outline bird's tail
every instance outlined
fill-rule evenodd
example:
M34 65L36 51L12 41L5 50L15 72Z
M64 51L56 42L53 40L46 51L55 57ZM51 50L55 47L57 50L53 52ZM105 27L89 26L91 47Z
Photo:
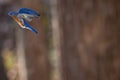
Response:
M24 22L24 23L26 27L26 29L28 29L35 33L36 34L39 32L31 26L25 19Z
M30 30L36 34L38 34L38 31L32 27L30 25L29 27L25 27Z

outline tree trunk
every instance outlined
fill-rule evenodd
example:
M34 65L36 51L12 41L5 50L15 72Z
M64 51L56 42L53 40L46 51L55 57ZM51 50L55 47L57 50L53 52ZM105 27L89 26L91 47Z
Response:
M60 75L62 75L62 71L61 66L62 66L61 61L61 35L62 37L61 31L62 33L60 26L59 21L60 23L59 18L58 5L57 7L58 3L58 0L50 0L50 9L52 18L51 16L51 22L52 36L53 49L51 51L51 57L50 55L51 64L53 67L51 73L52 71L53 75L51 75L51 80L62 80L62 76Z
M59 5L60 21L60 25L63 32L63 38L60 40L63 40L62 49L62 54L63 74L63 79L66 80L119 80L120 78L119 74L120 72L120 53L119 55L120 49L120 23L120 15L119 17L120 11L120 1L116 0L59 0Z
M35 19L31 22L33 23L30 23L32 26L38 30L38 34L37 35L28 30L25 30L25 42L26 56L27 70L28 68L27 72L28 70L28 80L49 80L49 76L50 70L48 59L48 49L47 44L48 46L47 42L48 44L47 39L47 32L46 34L45 30L46 32L45 27L47 27L47 26L43 20L41 19L45 19L47 15L47 11L44 11L43 6L45 5L41 4L41 1L39 0L26 0L24 1L23 2L23 7L26 7L31 8L35 10L41 14L42 16L39 17L41 18Z

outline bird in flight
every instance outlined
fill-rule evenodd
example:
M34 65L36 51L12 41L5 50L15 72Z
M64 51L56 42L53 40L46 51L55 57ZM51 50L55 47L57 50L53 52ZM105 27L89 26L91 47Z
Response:
M35 33L37 34L39 32L31 26L28 22L31 22L33 18L36 18L40 16L40 14L34 10L27 8L20 8L18 12L12 11L11 11L7 14L12 17L20 26L22 28L24 28L30 30Z

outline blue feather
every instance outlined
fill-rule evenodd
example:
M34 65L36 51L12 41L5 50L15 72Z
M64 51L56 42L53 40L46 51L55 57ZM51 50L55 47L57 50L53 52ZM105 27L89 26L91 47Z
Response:
M7 13L9 14L7 15L12 16L17 16L19 14L17 12L11 11Z
M27 8L23 8L19 9L19 12L17 13L23 13L32 15L39 16L40 16L40 14L34 10Z
M25 24L26 28L37 34L39 32L31 26L26 20L22 20L24 21L24 26Z

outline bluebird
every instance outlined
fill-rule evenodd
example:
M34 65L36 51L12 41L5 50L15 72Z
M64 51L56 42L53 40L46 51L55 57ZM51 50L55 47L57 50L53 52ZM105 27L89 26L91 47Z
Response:
M37 34L39 32L31 26L28 22L31 22L33 18L36 18L40 16L41 15L37 12L31 9L27 8L20 8L18 12L12 11L11 11L7 14L12 17L20 26L22 28L24 28L30 30L35 33Z

